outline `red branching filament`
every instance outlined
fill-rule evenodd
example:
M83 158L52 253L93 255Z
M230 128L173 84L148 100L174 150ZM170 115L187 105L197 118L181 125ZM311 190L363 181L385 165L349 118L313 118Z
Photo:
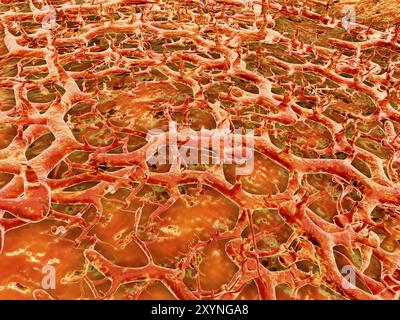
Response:
M386 26L363 24L363 20L345 21L341 1L309 0L137 0L1 1L0 8L0 149L0 224L1 244L0 267L0 298L15 299L400 299L400 27L385 20ZM150 129L166 129L173 120L179 129L254 129L254 171L249 175L235 175L236 164L201 164L173 163L148 165L145 154L158 142L145 140ZM54 270L54 285L46 285L44 270Z

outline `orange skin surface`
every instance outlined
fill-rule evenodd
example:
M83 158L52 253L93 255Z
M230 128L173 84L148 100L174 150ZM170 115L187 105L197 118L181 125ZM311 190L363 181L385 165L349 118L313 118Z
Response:
M387 0L387 10L378 18L379 5L367 13L368 0L334 2L322 0L190 1L120 0L100 5L100 1L50 1L52 9L42 11L40 1L0 1L0 236L0 299L400 299L400 30L390 18L400 9L395 1ZM197 143L203 129L254 130L254 168L249 175L236 175L237 163L197 164L181 163L148 164L146 152L163 143L145 138L151 129L167 130L172 120L177 124L179 144L188 143L181 132L190 128L194 134L192 145ZM346 4L354 5L358 22L349 30L344 29L342 7ZM43 286L47 266L54 267L55 288ZM355 286L347 286L343 267L350 267L355 271ZM50 13L56 14L55 26L47 27L43 23Z

